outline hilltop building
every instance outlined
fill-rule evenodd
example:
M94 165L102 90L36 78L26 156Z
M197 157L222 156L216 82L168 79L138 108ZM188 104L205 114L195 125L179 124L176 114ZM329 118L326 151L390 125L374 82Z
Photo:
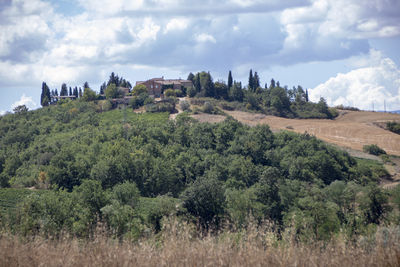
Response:
M148 91L149 95L151 95L155 97L161 97L166 89L180 89L180 91L183 87L187 89L188 89L194 86L193 85L192 81L188 80L178 79L164 79L164 77L160 77L162 78L153 78L149 80L145 81L138 81L137 80L136 85L142 84L145 85Z

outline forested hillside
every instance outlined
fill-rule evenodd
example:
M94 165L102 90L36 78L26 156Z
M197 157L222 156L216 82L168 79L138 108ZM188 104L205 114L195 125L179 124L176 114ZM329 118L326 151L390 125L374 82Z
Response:
M49 106L33 111L18 112L0 117L0 173L2 187L32 187L40 190L28 195L13 212L1 212L2 227L21 234L57 235L63 230L77 236L89 236L99 222L103 222L114 236L139 238L149 231L160 231L163 216L174 215L183 220L196 224L202 229L217 229L227 224L239 229L254 221L260 224L267 219L280 231L293 226L298 240L309 239L325 240L342 230L350 236L366 232L379 223L397 222L398 196L389 201L389 192L381 190L377 184L380 177L388 175L381 164L355 159L308 134L301 135L285 131L273 134L267 125L252 127L246 126L231 118L217 124L200 123L183 114L170 121L167 113L151 113L137 114L129 109L118 109L102 112L101 102L88 102L76 100Z

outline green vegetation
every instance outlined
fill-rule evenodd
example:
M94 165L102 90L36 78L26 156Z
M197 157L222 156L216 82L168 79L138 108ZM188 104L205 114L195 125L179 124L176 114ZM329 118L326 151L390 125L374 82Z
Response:
M33 190L25 197L16 189L3 189L3 194L15 194L5 206L18 205L11 214L2 214L1 225L4 230L23 235L41 235L45 237L58 237L63 231L78 237L91 237L99 223L106 225L108 233L114 237L136 239L144 237L150 232L162 231L164 218L172 215L190 224L198 225L198 229L212 231L230 225L239 230L247 228L252 221L261 226L265 220L271 222L278 232L293 229L297 241L327 240L342 232L349 237L360 234L367 234L379 224L398 222L398 204L393 204L389 194L377 185L380 178L388 176L380 163L353 159L347 154L309 135L289 132L272 133L267 125L248 127L231 118L217 124L199 123L184 114L177 116L176 120L168 120L169 113L152 113L136 114L130 109L113 109L105 112L104 100L87 102L81 99L73 101L64 101L36 110L0 116L0 181L2 187L35 187L42 190L38 192ZM150 108L159 110L168 105L175 107L174 99L168 99Z
M200 72L195 75L190 73L187 80L193 80L194 88L188 91L188 97L203 98L205 97L217 99L225 102L237 102L237 104L230 105L224 104L226 106L232 106L241 107L240 110L253 111L284 117L293 118L315 118L330 119L335 118L338 114L336 110L328 107L326 102L322 97L318 103L309 102L308 91L299 86L290 89L286 86L281 87L280 84L272 79L269 88L266 83L264 88L260 86L260 79L256 71L253 76L252 70L250 70L249 77L249 83L245 89L240 82L233 81L231 72L229 72L227 85L224 81L219 81L213 82L213 78L209 72Z
M393 132L397 134L400 134L400 123L394 121L392 122L388 122L386 123L386 127L388 130Z
M112 108L116 108L119 104L127 104L134 109L145 106L147 112L167 112L172 113L176 112L175 106L176 102L175 98L187 96L193 99L210 99L206 102L218 102L218 106L229 109L237 109L291 118L301 118L306 119L311 118L332 119L339 115L335 108L329 108L324 98L322 98L316 103L310 102L307 89L305 90L299 85L290 89L286 86L280 86L280 83L272 79L268 87L266 83L263 88L260 84L260 78L257 72L250 70L248 84L245 88L241 82L234 81L230 70L228 76L228 84L224 81L220 80L214 82L210 72L201 71L195 75L190 73L187 79L193 82L193 87L177 89L173 89L173 85L163 85L162 91L165 98L159 103L154 103L154 100L148 94L146 86L142 84L134 86L133 90L130 82L112 72L107 83L105 82L101 85L99 94L89 87L89 85L86 81L83 86L83 93L81 88L69 88L69 94L67 86L64 82L61 87L60 96L58 96L57 89L50 91L45 82L43 82L42 87L41 102L43 107L47 106L51 104L62 103L67 99L71 100L82 99L87 102L89 102L106 99L110 101ZM206 104L203 108L205 113L216 114L220 113L218 110L212 109L210 105Z
M370 144L372 145L364 145L363 147L363 151L370 154L378 156L381 155L386 154L386 152L381 148L375 144Z
M24 200L26 196L30 195L33 191L28 189L20 188L1 188L0 191L0 213L1 213L5 214L11 210L15 210L18 204Z

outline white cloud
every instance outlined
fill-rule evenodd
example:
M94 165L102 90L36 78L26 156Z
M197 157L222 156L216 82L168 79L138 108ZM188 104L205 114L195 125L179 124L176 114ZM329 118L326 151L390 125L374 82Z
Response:
M166 34L171 31L175 31L184 30L188 27L188 19L182 18L174 18L169 21L164 30L164 34Z
M6 114L6 111L0 110L0 116L4 116L2 115Z
M287 35L280 53L280 57L289 63L304 62L315 60L323 60L344 59L362 52L367 53L369 49L368 38L383 38L396 36L400 35L400 13L396 13L392 10L400 10L400 1L396 0L379 1L373 0L366 0L362 1L352 0L312 0L312 5L285 9L280 15L283 32Z
M216 43L216 40L212 35L204 33L203 33L196 35L196 37L195 38L197 42L202 43L210 42L212 43Z
M392 60L383 56L380 51L371 50L367 58L360 60L356 60L355 64L359 67L347 73L340 73L330 79L324 83L319 85L310 91L310 97L312 101L318 101L320 96L325 98L329 105L337 105L341 104L346 105L355 106L362 109L369 110L373 108L376 110L383 110L385 101L387 110L394 110L400 108L400 70Z
M37 107L37 105L35 101L33 101L32 97L28 96L27 96L24 94L23 94L20 99L11 105L12 110L13 109L18 106L23 105L27 106L29 109L33 109Z

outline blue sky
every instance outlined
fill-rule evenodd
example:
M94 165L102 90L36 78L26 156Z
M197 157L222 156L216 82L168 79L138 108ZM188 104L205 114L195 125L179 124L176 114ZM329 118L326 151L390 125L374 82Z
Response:
M262 84L267 83L273 78L290 87L300 85L309 89L312 101L324 97L331 106L340 104L356 106L363 109L383 109L383 101L390 110L400 110L400 0L206 0L202 1L184 0L66 0L57 1L43 0L0 0L0 114L10 110L17 105L25 104L31 109L38 108L42 81L47 82L51 89L60 88L63 81L69 86L81 86L86 80L95 91L112 71L134 83L139 80L162 76L169 78L186 78L189 72L210 71L215 80L226 80L228 71L232 70L233 78L246 84L250 68L259 73Z

